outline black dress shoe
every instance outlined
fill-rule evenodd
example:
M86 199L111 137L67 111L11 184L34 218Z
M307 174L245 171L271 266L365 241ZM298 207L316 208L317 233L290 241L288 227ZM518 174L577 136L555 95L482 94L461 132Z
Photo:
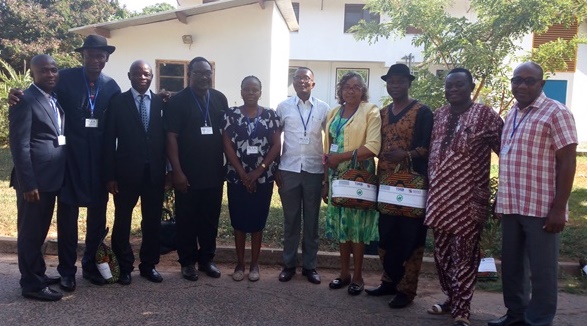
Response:
M132 283L132 279L131 274L130 272L121 272L118 281L118 283L122 285L129 285Z
M314 284L319 284L321 283L321 279L319 275L315 269L302 269L302 275L307 277L308 281Z
M380 285L374 288L370 289L365 289L365 292L369 295L374 296L378 296L393 295L397 294L397 289L391 283L387 282L382 282Z
M198 273L197 273L194 265L189 265L187 266L183 266L181 269L182 277L185 279L192 281L197 281L198 279Z
M497 319L489 321L487 326L511 326L526 325L524 318L520 316L518 317L511 316L506 314Z
M60 277L58 276L50 276L44 275L44 280L47 285L54 285L59 283L60 279Z
M351 279L349 275L349 278L348 278L344 280L340 278L336 278L329 283L329 288L332 289L339 289L350 284L351 283Z
M282 282L287 282L291 280L296 273L296 269L295 267L293 268L285 268L280 272L279 277L279 281Z
M358 285L360 284L355 283L351 283L348 288L348 294L354 296L361 294L361 293L364 289L364 284Z
M76 288L76 283L75 276L62 276L60 280L59 285L61 289L67 292L73 292Z
M152 269L140 272L140 276L145 278L150 281L156 283L160 283L164 280L163 279L159 272L154 268L152 268ZM130 278L130 273L129 276Z
M41 301L57 301L61 299L63 295L61 293L51 289L48 287L44 287L44 288L38 291L24 292L23 290L22 294L24 297Z
M206 275L213 278L220 278L221 276L221 272L213 262L209 262L209 263L202 264L198 264L198 270L205 272Z
M388 303L389 307L395 309L400 309L406 307L412 303L414 299L411 299L405 294L401 292L398 292L396 296Z
M82 273L82 277L90 282L95 285L103 285L107 284L106 280L96 271L97 272L92 272L84 270Z

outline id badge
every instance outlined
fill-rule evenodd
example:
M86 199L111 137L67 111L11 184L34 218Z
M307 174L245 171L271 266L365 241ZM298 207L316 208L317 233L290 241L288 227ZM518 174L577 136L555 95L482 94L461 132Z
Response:
M201 134L204 135L211 135L213 134L213 130L212 127L204 126L205 127L201 127Z
M85 119L85 127L88 128L97 128L98 126L98 119L92 118L89 118Z
M336 144L331 144L330 148L330 152L333 153L339 152L338 151L338 145Z
M310 138L306 136L302 137L300 137L299 140L299 144L305 145L310 144Z
M66 137L63 135L59 135L57 139L58 139L58 145L61 146L66 145Z
M505 155L509 152L510 146L509 144L505 144L502 148L500 152L500 155Z
M248 146L247 149L247 155L251 155L258 154L259 152L258 146Z

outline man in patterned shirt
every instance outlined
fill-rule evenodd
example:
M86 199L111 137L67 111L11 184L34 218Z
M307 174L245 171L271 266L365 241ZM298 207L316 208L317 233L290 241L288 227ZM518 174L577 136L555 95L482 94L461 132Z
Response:
M517 101L508 114L502 136L502 147L500 153L499 186L496 211L502 219L502 275L504 303L508 310L506 315L487 324L491 326L524 324L535 325L551 325L557 309L557 282L560 233L564 228L568 214L567 204L572 187L576 165L576 147L578 142L574 119L569 109L562 104L545 96L542 90L545 83L542 68L534 62L526 62L516 67L511 83L512 92Z

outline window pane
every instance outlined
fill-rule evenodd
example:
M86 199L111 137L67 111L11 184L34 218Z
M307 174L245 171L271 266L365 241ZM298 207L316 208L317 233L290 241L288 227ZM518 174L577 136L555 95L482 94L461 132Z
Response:
M360 4L345 4L344 31L347 34L349 29L353 26L358 24L360 20L364 19L367 23L372 21L378 23L380 22L380 18L378 14L373 14L368 11L363 9L364 5Z
M168 91L176 92L181 91L184 87L184 80L183 78L161 77L159 78L159 82L160 90L164 89Z
M159 72L161 76L174 76L181 77L185 76L184 68L184 64L174 63L161 63L159 68Z

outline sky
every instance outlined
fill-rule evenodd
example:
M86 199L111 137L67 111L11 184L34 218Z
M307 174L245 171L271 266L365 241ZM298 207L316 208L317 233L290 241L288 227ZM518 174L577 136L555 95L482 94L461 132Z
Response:
M144 7L152 5L159 3L168 3L174 6L175 7L177 7L177 1L175 0L119 0L120 5L126 5L127 8L132 11L141 11Z

